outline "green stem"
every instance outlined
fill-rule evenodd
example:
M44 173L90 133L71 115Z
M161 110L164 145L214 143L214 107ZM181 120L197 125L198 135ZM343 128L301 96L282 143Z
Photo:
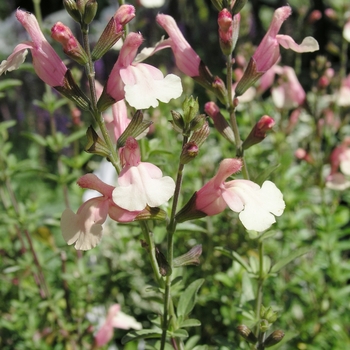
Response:
M173 266L173 243L174 235L176 228L176 223L175 216L181 188L182 183L183 175L184 164L180 163L178 169L175 189L172 208L170 219L167 228L167 261L172 270ZM164 350L166 341L166 336L170 319L174 326L175 324L175 313L171 298L171 284L172 280L171 274L166 277L165 293L164 298L164 306L162 328L162 333L160 350ZM184 146L188 141L188 137L184 136L182 145ZM182 347L181 343L177 345L179 345L181 349ZM169 321L168 320L168 315L170 316ZM177 340L174 339L173 342Z
M151 233L148 227L147 222L143 221L140 222L140 223L143 235L147 245L147 251L148 249L151 265L156 279L159 286L164 288L164 281L159 271L159 267L156 259L155 250L155 246L153 238Z
M242 147L243 143L241 139L237 122L235 111L235 106L233 102L232 83L232 55L227 55L227 79L226 83L227 87L228 101L229 105L227 106L230 116L230 121L232 129L234 134L236 146L236 156L241 158L243 165L242 172L244 179L249 179L249 175L245 159L244 158L244 153Z
M264 273L264 263L263 265L264 257L264 251L263 240L259 239L258 244L259 266L259 271L257 291L256 300L256 305L255 309L256 317L258 321L255 327L255 334L258 339L258 344L257 349L264 349L263 345L262 345L265 337L265 333L260 331L260 313L262 304L263 294L263 286L265 278Z
M108 157L111 162L115 168L118 174L119 174L121 170L121 166L118 154L113 144L106 127L102 114L97 107L97 99L95 83L95 74L94 65L92 60L89 39L88 33L89 33L89 25L85 25L81 27L83 38L83 45L88 57L88 62L85 66L89 83L90 94L91 102L91 108L90 112L97 123L101 131L103 138L107 145L110 152Z

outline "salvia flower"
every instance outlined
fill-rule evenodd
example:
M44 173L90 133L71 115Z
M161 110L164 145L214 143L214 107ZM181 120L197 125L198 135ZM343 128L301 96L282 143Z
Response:
M106 93L116 101L125 98L129 104L137 109L141 109L158 106L158 100L162 102L168 102L173 98L178 98L182 92L182 87L180 78L173 74L170 74L165 77L160 70L148 64L133 62L139 47L142 43L143 39L141 34L134 33L130 33L126 38L123 46L121 50L117 61L114 66L108 79L104 93Z
M141 162L140 150L137 142L133 137L128 137L124 146L122 158L125 165L122 170L118 178L118 183L116 187L113 191L113 201L119 206L124 209L132 211L139 211L144 209L147 205L151 207L157 207L168 201L174 195L175 185L174 180L168 176L163 176L162 171L156 166L150 163L145 162Z
M348 178L350 175L350 139L346 138L342 143L342 144L335 148L331 154L330 158L331 168L330 174L326 177L326 187L336 190L344 190L350 187L350 182Z
M5 72L17 69L24 61L27 53L27 49L31 50L33 60L33 64L36 74L47 84L53 87L63 86L64 84L67 68L59 56L45 38L34 15L28 12L18 9L16 12L16 16L18 20L24 27L30 36L32 40L24 42L16 46L12 54L4 62L3 60L0 66L0 75Z
M191 77L199 76L199 67L201 60L200 58L183 36L173 17L163 14L158 14L156 18L157 23L166 31L170 38L163 42L163 45L167 44L172 50L175 57L176 64L180 71L187 75Z
M92 198L85 202L78 210L76 214L71 210L67 208L63 213L61 219L61 226L62 234L66 242L70 245L75 243L76 250L88 250L94 248L100 241L102 237L103 224L106 220L108 214L111 219L120 222L129 222L134 220L141 211L130 211L122 209L115 204L112 199L112 194L114 187L102 182L95 174L86 174L78 180L79 187L95 190L102 194L102 196Z
M228 205L231 210L239 213L240 220L247 230L253 230L261 232L269 228L275 221L275 216L279 216L283 213L285 206L282 193L271 181L265 181L261 187L252 181L239 179L226 182L224 181L231 175L239 171L242 166L242 162L238 159L224 159L220 164L218 172L215 176L196 193L196 198L195 203L196 209L210 216L218 214L224 210Z
M284 21L290 16L292 11L289 6L284 6L275 10L272 22L266 34L253 55L243 76L237 85L235 92L237 96L241 95L263 75L267 71L274 65L277 63L280 57L280 45L287 49L290 49L298 53L311 52L318 50L319 46L316 40L312 37L306 37L299 46L289 35L279 35L278 33Z
M109 343L113 336L114 328L124 329L127 330L132 328L138 330L142 329L142 325L136 321L134 317L128 315L122 312L119 304L114 304L109 307L106 319L101 325L95 336L95 348L100 348Z

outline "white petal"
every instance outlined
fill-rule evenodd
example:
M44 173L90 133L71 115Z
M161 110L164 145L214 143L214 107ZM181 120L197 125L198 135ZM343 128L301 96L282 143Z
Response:
M90 205L86 205L81 213L75 214L72 210L68 209L65 210L62 215L60 224L63 237L67 243L67 244L71 245L75 243L75 249L80 250L88 250L94 248L100 241L102 237L102 225L94 222L94 218L86 217L86 214L90 212L91 207Z
M143 210L148 205L151 207L157 207L168 201L174 193L175 187L175 183L173 179L167 176L163 177L158 177L154 178L150 177L156 172L153 170L150 175L149 163L141 163L137 167L133 166L122 176L129 179L129 181L120 181L118 186L113 190L113 201L122 208L130 211ZM161 175L160 168L159 171Z
M11 55L8 59L9 60L3 60L0 65L0 75L7 71L12 71L18 69L19 67L24 61L28 52L28 50L18 51L15 55Z
M155 68L145 64L140 63L134 66L130 66L120 72L122 78L125 85L124 89L125 91L125 98L129 104L137 109L145 109L151 107L157 107L159 103L158 100L167 103L173 98L177 98L181 96L182 90L181 79L175 75L171 74L168 75L164 78L160 71L155 72Z
M165 2L165 0L140 0L141 5L147 8L155 8L163 6Z
M233 199L238 197L244 203L244 209L240 212L239 217L244 226L249 230L253 230L261 232L269 228L275 221L274 215L279 216L284 212L285 205L281 191L270 181L265 181L261 188L253 182L245 180L234 180L226 183L226 189L223 194L223 198L231 209L235 211L237 202Z

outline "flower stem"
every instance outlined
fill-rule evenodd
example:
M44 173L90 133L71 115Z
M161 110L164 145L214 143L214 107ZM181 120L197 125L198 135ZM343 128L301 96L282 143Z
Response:
M183 175L184 164L179 163L177 174L176 184L175 189L171 214L168 226L167 227L167 261L171 269L173 268L173 241L174 235L176 228L176 223L175 216L180 193L182 183ZM175 313L171 298L171 285L172 279L170 273L166 278L165 292L164 299L164 306L162 328L162 333L160 350L164 350L166 341L166 336L170 320L175 324ZM184 136L182 146L184 146L188 141L188 136ZM168 316L170 313L169 322L168 320ZM178 344L181 350L182 346Z
M95 84L95 74L94 65L92 60L89 39L88 32L89 34L89 27L90 26L86 25L81 28L83 37L83 45L88 57L88 62L85 67L89 84L91 103L90 112L97 123L101 131L103 138L107 145L110 152L109 159L115 168L118 174L119 174L121 170L121 166L118 154L112 142L106 127L102 114L97 107L97 98Z

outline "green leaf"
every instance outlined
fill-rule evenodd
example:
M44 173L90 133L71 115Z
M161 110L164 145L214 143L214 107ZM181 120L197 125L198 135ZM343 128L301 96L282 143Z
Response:
M188 339L185 345L185 350L193 350L194 347L198 342L200 340L200 336L196 335Z
M283 258L279 261L272 267L270 272L272 273L276 273L277 272L289 263L298 257L303 255L307 253L312 250L308 247L304 247L294 251L290 254L287 257Z
M121 340L122 344L126 344L128 342L140 339L156 338L160 338L161 336L162 331L159 329L160 330L154 329L143 329L145 330L140 330L128 332Z
M251 272L251 268L250 267L244 259L237 253L233 251L230 251L222 247L215 247L214 249L219 251L224 255L232 259L237 261L246 271Z
M273 172L280 167L280 164L278 164L276 165L267 167L266 170L259 174L259 175L257 178L253 179L253 181L261 186L264 181L268 179L272 172Z
M66 136L65 143L67 145L71 144L70 143L79 139L86 135L86 131L85 129L81 129L71 134L67 137Z
M15 79L6 79L1 81L0 82L0 91L8 89L15 86L19 86L22 85L22 81Z
M179 301L177 309L177 313L179 317L182 316L184 317L188 315L192 310L193 309L196 302L196 297L199 289L202 285L204 281L204 279L198 279L190 284L186 289L181 295Z
M201 326L201 322L199 320L195 319L186 319L188 320L185 320L180 324L180 328L193 327Z
M178 329L173 332L167 332L167 333L170 337L179 338L188 338L189 336L188 332L186 330L182 329Z
M44 147L46 147L47 146L47 142L45 138L40 135L32 133L27 132L23 132L22 135L31 140Z

